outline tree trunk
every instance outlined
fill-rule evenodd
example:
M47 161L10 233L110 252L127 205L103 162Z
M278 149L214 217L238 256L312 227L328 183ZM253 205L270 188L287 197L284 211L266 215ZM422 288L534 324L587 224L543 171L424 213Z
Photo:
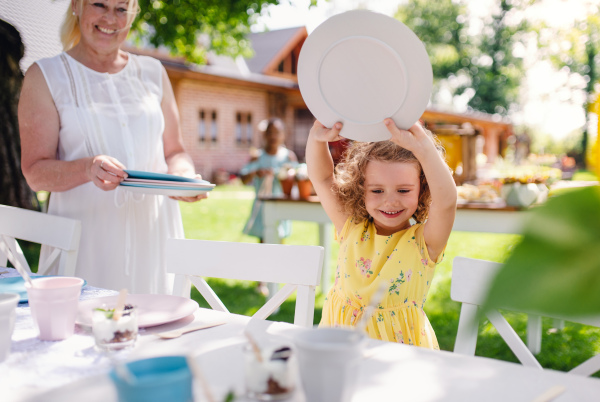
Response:
M19 62L24 54L24 49L19 32L11 25L0 19L0 60L0 128L1 132L0 145L0 204L30 209L39 210L39 204L35 194L28 185L22 173L20 155L21 150L18 124L17 111L18 102L23 79L23 75L19 66Z

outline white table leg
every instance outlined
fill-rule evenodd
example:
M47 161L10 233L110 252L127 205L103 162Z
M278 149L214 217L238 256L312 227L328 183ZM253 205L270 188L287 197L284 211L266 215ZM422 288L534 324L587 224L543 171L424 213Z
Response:
M319 243L324 249L324 256L322 272L321 281L321 288L322 292L326 294L331 286L330 279L330 263L331 247L331 243L332 223L319 223Z
M528 315L527 330L527 345L531 353L536 354L540 353L541 349L542 333L542 317L537 315Z
M276 216L276 212L269 207L265 204L263 211L263 243L272 244L281 244L281 239L279 236L278 229L279 221ZM278 292L279 288L279 283L267 283L267 287L269 291L268 299Z

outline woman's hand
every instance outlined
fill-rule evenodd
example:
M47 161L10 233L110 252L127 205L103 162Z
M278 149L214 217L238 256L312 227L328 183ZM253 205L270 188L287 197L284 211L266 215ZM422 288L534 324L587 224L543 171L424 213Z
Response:
M196 196L187 197L177 196L179 197L172 196L168 198L170 198L177 201L190 202L195 202L208 198L208 193L203 193L205 194L200 194ZM199 174L194 175L196 176L180 175L183 177L188 177L200 180L202 180L202 176Z
M339 134L342 127L342 123L338 122L334 124L333 128L328 128L320 122L316 120L308 135L318 142L333 142L341 140L342 138Z
M392 136L391 141L400 146L414 153L417 158L420 156L416 155L431 145L435 148L431 137L424 129L419 122L415 123L412 127L407 130L399 129L391 118L389 118L384 120L384 124L386 125Z
M106 155L98 155L92 158L87 170L87 176L97 187L105 191L114 190L128 175L124 172L125 166L116 159Z

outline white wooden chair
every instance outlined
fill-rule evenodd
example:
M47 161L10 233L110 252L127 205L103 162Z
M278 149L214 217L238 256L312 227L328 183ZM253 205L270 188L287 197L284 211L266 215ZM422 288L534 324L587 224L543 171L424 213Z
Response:
M37 273L41 275L52 274L64 276L74 276L81 233L81 221L71 219L4 205L0 205L0 266L6 266L8 260L14 265L19 263L31 272L30 268L17 241L19 239L54 247L53 251L44 261L40 261Z
M454 352L467 355L474 355L478 336L478 323L476 319L479 307L484 303L486 295L492 281L501 267L500 263L461 257L456 257L453 262L451 293L451 299L462 303L458 329L455 345ZM492 324L522 364L526 366L542 369L541 365L500 312L496 310L491 310L485 314ZM589 376L600 370L600 354L589 359L585 362L571 370L570 373ZM600 316L594 317L579 317L551 316L551 318L569 321L592 326L600 327ZM529 313L533 313L517 309L512 306L508 310ZM538 315L540 312L532 312Z
M190 298L191 284L195 286L213 309L228 312L226 307L202 277L246 280L286 284L254 314L253 318L266 319L297 289L294 324L312 328L314 315L315 287L319 284L324 255L323 247L316 246L301 246L270 244L258 244L179 239L168 239L167 244L167 272L175 274L173 294Z

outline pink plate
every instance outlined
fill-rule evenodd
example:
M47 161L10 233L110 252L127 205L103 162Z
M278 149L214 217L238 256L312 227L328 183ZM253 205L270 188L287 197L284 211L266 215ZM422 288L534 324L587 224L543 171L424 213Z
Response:
M127 296L126 303L136 306L138 310L138 327L150 327L172 322L190 315L194 313L199 307L196 301L183 297L168 295L146 294L131 294ZM76 323L82 325L91 326L93 310L105 304L109 308L114 308L118 295L85 300L79 303L78 312Z

